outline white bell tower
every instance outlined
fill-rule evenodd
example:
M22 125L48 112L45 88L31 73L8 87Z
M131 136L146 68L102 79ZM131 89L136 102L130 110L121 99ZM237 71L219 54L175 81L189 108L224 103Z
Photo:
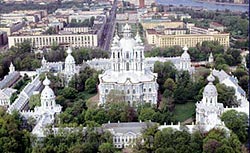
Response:
M180 63L180 69L186 71L190 71L191 69L191 59L189 53L186 51L188 51L188 47L186 45L183 49L184 51L182 55L181 54Z
M68 54L65 60L65 63L64 74L66 77L66 81L69 82L74 74L76 73L76 69L75 60L73 56L71 55L72 51L72 48L70 47L68 47L67 54Z

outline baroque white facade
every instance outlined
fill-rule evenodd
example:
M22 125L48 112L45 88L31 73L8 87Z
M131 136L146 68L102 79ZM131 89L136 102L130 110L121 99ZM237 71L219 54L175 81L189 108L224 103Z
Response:
M144 60L144 64L145 68L149 68L153 71L155 62L172 62L178 71L184 70L188 71L190 74L194 73L195 69L191 65L191 60L190 56L188 52L188 48L185 46L183 49L184 51L182 55L181 56L171 57L145 57ZM94 59L86 61L86 64L93 68L97 70L107 70L111 69L111 64L112 66L111 59L101 58L98 59L94 58Z
M131 104L135 102L145 102L153 104L157 104L158 93L157 74L152 72L154 65L155 61L164 62L172 62L178 70L185 70L194 73L194 67L191 67L191 59L186 46L183 48L184 52L181 56L173 57L156 57L144 58L144 47L141 39L138 33L133 39L130 27L127 23L123 29L123 38L120 39L117 33L113 39L111 50L111 55L110 59L94 59L86 62L90 67L98 70L102 69L106 71L103 74L99 75L99 79L100 83L98 87L99 95L99 104L101 105L105 104L107 96L111 90L118 90L122 92L125 96L125 101Z
M144 47L142 43L141 39L138 33L134 39L131 33L131 28L127 23L123 29L123 38L120 39L118 35L115 36L112 43L111 52L111 59L110 57L111 68L105 71L103 74L99 75L99 79L100 83L98 86L99 96L99 104L101 105L105 104L107 96L111 90L118 90L122 92L125 96L125 101L131 104L137 102L145 102L153 104L157 104L158 94L157 74L152 72L150 69L145 67Z

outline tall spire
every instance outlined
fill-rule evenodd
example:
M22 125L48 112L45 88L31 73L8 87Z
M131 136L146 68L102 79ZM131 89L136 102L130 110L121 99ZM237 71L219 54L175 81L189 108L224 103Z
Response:
M183 48L184 52L187 52L188 50L188 48L186 44Z
M131 29L130 24L129 26L127 22L123 28L123 34L125 39L126 37L126 39L131 37Z
M46 66L44 65L48 62L47 61L44 56L44 54L41 62L43 67L44 66Z
M45 80L43 82L44 87L45 86L49 86L50 85L50 81L47 77L47 75L46 73Z
M9 69L9 73L13 73L15 70L15 68L12 62L11 61Z
M211 52L209 56L208 62L211 63L213 63L214 60L212 52Z
M70 47L68 47L67 52L69 54L73 53L72 52L72 48Z

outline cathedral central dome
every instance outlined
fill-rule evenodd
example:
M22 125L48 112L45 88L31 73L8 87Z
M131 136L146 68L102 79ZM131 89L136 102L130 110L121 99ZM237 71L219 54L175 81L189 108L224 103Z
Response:
M207 78L207 79L209 82L205 87L203 93L204 95L211 96L216 96L218 94L217 91L217 90L214 84L213 83L213 82L215 79L213 75L211 73Z
M53 91L49 86L50 85L50 81L47 77L46 75L45 81L44 79L43 84L45 87L41 93L41 99L50 99L55 97L55 95Z

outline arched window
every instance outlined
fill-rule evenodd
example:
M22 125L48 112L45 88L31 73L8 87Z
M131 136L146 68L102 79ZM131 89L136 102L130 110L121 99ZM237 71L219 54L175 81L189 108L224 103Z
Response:
M120 58L120 53L118 51L118 58Z
M115 53L113 51L113 58L115 58Z
M130 90L128 88L127 93L128 94L130 94Z
M126 66L126 70L129 71L129 63L127 61Z
M129 53L126 53L126 57L128 60L129 57Z
M138 53L136 51L136 59L138 57Z

